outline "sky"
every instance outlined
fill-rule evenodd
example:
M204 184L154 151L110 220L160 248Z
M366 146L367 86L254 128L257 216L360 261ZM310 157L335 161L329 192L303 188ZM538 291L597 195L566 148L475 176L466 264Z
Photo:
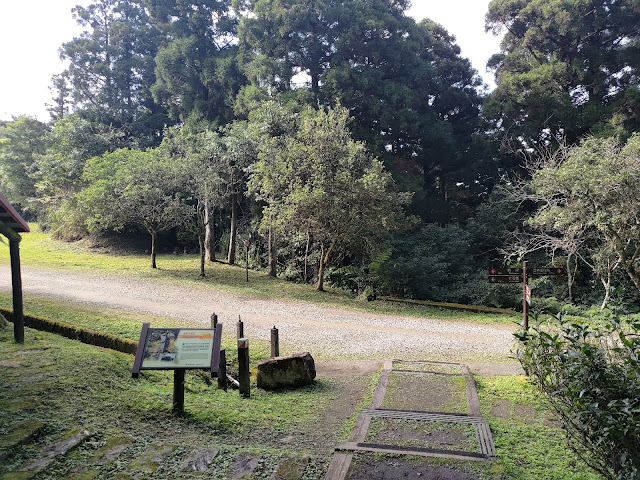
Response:
M60 73L66 67L59 58L59 47L80 33L81 29L72 18L71 10L76 4L89 5L91 0L0 0L0 119L10 120L12 116L31 115L45 122L50 119L45 104L50 103L52 95L49 89L52 75ZM484 31L484 20L489 0L413 0L413 6L407 13L418 20L427 17L441 24L455 36L463 57L467 57L491 89L494 85L490 74L485 72L485 65L491 55L498 52L500 39Z

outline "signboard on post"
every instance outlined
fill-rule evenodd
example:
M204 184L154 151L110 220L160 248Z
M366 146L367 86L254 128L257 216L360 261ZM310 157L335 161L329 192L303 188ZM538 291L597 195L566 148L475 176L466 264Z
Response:
M532 294L531 289L529 285L525 285L525 299L528 305L531 306L532 302Z
M222 324L217 324L215 329L201 329L149 328L149 323L144 323L142 329L132 372L132 377L136 378L141 370L207 369L211 371L213 376L217 375L219 364L219 356Z
M144 323L142 328L132 371L132 378L138 378L141 370L174 370L173 405L174 412L181 413L184 409L184 388L185 370L190 369L209 369L212 376L217 376L220 364L220 351L222 327L222 323L217 323L214 329L205 329L149 328L150 323Z

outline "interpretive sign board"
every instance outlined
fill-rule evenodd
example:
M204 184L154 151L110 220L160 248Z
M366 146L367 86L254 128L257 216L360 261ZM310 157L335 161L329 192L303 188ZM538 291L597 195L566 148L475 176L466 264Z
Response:
M187 329L165 328L149 328L149 323L144 323L142 329L132 372L132 377L136 378L141 370L209 369L214 377L218 375L221 335L222 324L218 324L215 329Z

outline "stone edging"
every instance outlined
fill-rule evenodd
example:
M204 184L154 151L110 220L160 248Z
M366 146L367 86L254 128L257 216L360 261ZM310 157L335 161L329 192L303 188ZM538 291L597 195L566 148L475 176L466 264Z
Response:
M77 326L68 323L28 314L24 314L24 323L26 327L58 334L71 339L80 341L84 343L100 347L107 348L121 352L135 355L138 342L133 340ZM0 313L4 316L11 322L13 322L13 311L5 308L0 308Z

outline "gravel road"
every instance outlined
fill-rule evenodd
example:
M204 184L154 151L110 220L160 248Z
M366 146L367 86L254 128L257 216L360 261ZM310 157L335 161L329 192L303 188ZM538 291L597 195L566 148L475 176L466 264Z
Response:
M148 280L119 274L68 272L23 266L22 274L24 295L42 295L83 303L186 320L208 325L211 312L216 312L228 335L235 334L235 324L239 314L245 323L245 337L269 339L269 329L276 325L280 331L281 353L309 351L321 359L342 358L379 359L394 358L440 360L474 362L509 362L510 351L514 343L512 335L515 327L508 325L491 325L377 314L314 305L309 303L262 299L246 295L226 292L207 287L161 280ZM10 291L11 286L9 266L0 266L0 291Z

